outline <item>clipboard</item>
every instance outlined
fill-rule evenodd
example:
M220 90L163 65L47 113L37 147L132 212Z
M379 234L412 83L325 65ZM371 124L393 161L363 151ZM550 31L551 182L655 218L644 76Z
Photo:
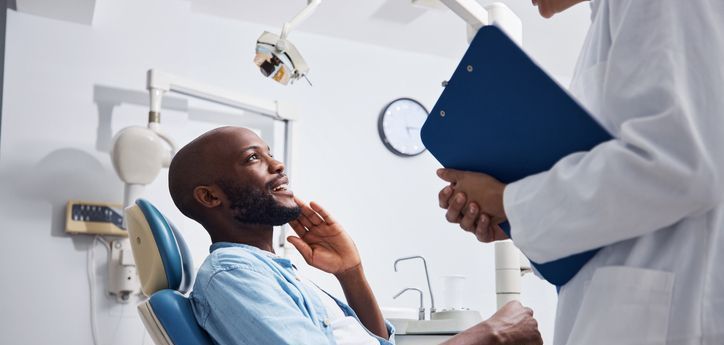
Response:
M496 26L489 25L479 30L421 129L422 140L427 149L444 167L486 173L505 183L510 183L531 175L548 170L563 157L576 152L588 151L613 137L570 96L523 52L521 48ZM568 282L596 253L597 249L546 263L530 262L546 280L559 287ZM510 228L507 222L500 225L510 236Z

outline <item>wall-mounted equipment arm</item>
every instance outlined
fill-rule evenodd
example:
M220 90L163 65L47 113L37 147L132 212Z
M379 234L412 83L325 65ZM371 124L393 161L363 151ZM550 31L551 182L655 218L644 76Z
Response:
M300 24L310 16L321 2L321 0L308 0L307 6L300 12L290 21L284 24L280 36L280 40L285 40L288 35L294 28Z
M484 7L474 0L439 0L468 24L468 28L467 33L469 42L471 42L477 32L482 26L489 25L495 25L499 27L509 35L518 45L522 45L522 23L517 15L504 4L499 2L493 3Z
M256 98L236 93L196 81L167 73L154 69L150 69L147 73L147 89L149 90L151 98L151 111L160 111L161 103L161 98L165 92L174 92L228 106L245 111L250 111L279 120L289 119L281 116L277 101Z
M476 31L482 27L489 24L489 18L488 11L475 0L440 0L443 4L449 8L457 15L461 18Z

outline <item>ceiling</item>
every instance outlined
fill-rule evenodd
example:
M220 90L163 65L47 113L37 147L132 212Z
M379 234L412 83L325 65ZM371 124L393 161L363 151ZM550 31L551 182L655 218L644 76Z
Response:
M94 14L95 0L64 0L60 1L56 0L9 0L8 6L22 12L46 17L61 20L82 24L90 25Z
M441 5L436 9L416 6L411 3L434 3L436 0L323 0L316 12L298 27L296 31L323 35L396 49L439 56L457 60L462 56L467 46L465 24L449 10ZM587 3L582 3L551 19L542 19L529 0L499 0L507 5L523 20L523 47L540 65L560 81L566 82L570 77L589 24L590 9ZM306 5L306 0L180 0L190 2L193 12L246 22L256 23L281 29L282 24L292 18ZM91 25L96 0L16 0L18 11ZM492 0L477 0L483 4L491 4Z
M298 27L297 31L312 33L414 52L436 55L457 60L461 57L467 46L464 22L445 8L431 9L413 5L411 0L323 0L316 12ZM548 20L541 18L529 0L502 0L521 18L524 26L524 47L546 70L564 80L570 77L589 24L590 9L587 4L580 4L566 12ZM306 5L305 0L191 0L193 11L221 17L279 27L290 19ZM485 5L493 1L479 1Z

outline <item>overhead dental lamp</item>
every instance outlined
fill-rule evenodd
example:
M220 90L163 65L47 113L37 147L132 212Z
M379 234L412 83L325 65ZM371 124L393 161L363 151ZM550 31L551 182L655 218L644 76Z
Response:
M263 32L257 41L254 62L259 68L262 75L270 78L284 85L297 80L303 77L309 82L306 76L309 70L308 65L294 45L287 38L288 34L297 26L309 16L313 13L316 8L321 2L321 0L307 0L308 5L290 21L283 25L280 36L270 32Z

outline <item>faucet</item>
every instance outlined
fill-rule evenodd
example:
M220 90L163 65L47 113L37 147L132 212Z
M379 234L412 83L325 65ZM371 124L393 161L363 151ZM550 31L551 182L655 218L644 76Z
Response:
M398 258L394 263L394 269L396 273L397 271L397 266L398 262L413 259L421 259L423 263L429 292L431 301L431 306L430 310L431 314L436 312L434 301L433 293L431 287L426 261L423 256L409 256L411 257L406 257Z
M407 291L417 291L420 295L420 302L419 309L418 320L425 320L425 310L423 302L423 293L420 289L416 288L406 288L398 292L394 297L393 295L393 299L395 299Z

